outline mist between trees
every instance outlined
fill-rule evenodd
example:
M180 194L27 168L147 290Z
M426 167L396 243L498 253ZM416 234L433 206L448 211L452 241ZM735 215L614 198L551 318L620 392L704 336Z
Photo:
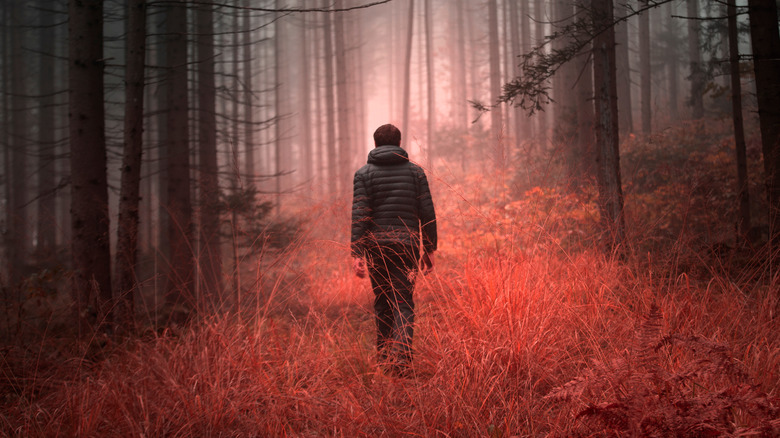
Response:
M663 154L654 141L685 138L691 152L706 155L713 139L711 126L734 125L734 180L728 179L732 210L704 244L760 245L777 235L780 200L777 7L775 1L511 0L275 1L2 1L2 109L2 279L6 334L20 329L20 308L33 281L57 283L55 289L72 291L63 300L84 336L98 327L122 331L132 327L140 301L170 322L185 322L193 313L240 307L272 256L298 242L305 228L301 212L314 205L334 205L333 216L345 220L352 175L372 146L373 128L394 122L403 132L402 146L433 175L435 192L477 173L495 178L495 197L513 202L534 186L558 186L574 193L593 193L601 218L593 243L618 252L628 247L620 153L627 146L633 171ZM336 227L325 238L342 245L347 235Z

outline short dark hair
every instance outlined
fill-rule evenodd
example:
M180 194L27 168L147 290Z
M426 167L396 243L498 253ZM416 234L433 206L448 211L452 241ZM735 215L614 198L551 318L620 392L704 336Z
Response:
M401 133L399 129L395 126L391 124L385 124L376 129L373 135L375 146L389 145L393 145L400 146L401 137Z

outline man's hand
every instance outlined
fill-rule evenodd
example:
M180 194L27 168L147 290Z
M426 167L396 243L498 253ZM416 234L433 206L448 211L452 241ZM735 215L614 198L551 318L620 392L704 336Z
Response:
M422 271L424 274L427 273L433 269L434 265L434 258L433 253L424 252L423 254L421 262L422 262Z
M361 257L353 257L353 268L356 276L363 279L366 275L366 267L365 260Z

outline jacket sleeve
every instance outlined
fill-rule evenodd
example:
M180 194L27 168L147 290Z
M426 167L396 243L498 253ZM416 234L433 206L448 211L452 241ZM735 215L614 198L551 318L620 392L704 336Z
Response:
M359 257L364 254L365 246L365 242L367 238L367 233L371 220L371 209L365 182L361 174L356 171L353 182L353 196L351 226L351 255Z
M418 208L422 232L423 248L425 252L431 253L437 250L437 226L434 206L426 175L421 169L420 176L418 180L419 188Z

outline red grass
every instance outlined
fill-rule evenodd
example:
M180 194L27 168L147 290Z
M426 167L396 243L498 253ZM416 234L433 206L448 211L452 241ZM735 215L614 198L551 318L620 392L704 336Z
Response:
M233 314L207 318L185 329L112 344L77 355L52 337L29 349L14 346L4 352L1 432L9 436L437 436L565 436L697 434L770 435L780 434L778 392L780 361L780 327L777 278L747 284L716 273L703 277L631 258L623 262L590 249L567 249L557 233L565 233L549 205L524 214L547 222L514 220L504 208L473 201L482 195L459 188L439 196L442 244L436 271L418 280L414 375L406 379L384 375L373 363L374 330L368 283L350 274L346 245L308 236L292 248L262 283L264 303L239 317ZM320 210L318 229L345 209Z

